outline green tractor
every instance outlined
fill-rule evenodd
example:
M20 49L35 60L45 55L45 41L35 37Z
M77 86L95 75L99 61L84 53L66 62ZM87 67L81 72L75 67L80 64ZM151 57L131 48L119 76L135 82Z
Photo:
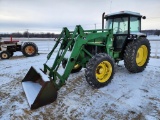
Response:
M116 62L124 60L124 64L128 71L134 73L142 72L146 67L149 60L150 54L150 43L146 38L145 34L141 33L141 19L145 19L145 16L143 16L138 13L126 11L119 12L107 15L103 12L102 19L102 29L92 30L85 30L79 25L76 26L74 31L70 32L66 27L64 27L59 37L50 53L48 54L46 63L44 65L44 69L42 70L32 67L30 69L25 77L22 81L22 85L23 87L31 109L35 109L39 107L50 103L56 100L57 96L57 91L64 85L70 74L70 73L74 73L79 71L83 68L85 68L85 74L86 80L88 84L95 88L103 87L110 83L114 75L115 68L114 67ZM57 54L52 66L48 66L47 63L50 59L54 52L57 47L59 47ZM104 21L106 21L106 29L104 29ZM59 71L60 68L64 68L63 71Z

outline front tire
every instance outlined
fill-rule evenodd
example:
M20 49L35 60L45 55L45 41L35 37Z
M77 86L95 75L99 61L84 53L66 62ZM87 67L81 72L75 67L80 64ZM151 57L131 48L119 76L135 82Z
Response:
M114 73L114 62L112 58L108 55L105 53L100 53L98 54L97 54L89 60L89 61L86 66L85 75L87 81L92 87L97 88L103 87L110 83L113 77Z
M149 61L150 53L150 44L148 40L149 39L144 38L140 38L142 39L139 39L135 41L133 41L129 43L128 44L125 51L124 56L124 64L128 71L134 73L142 72L146 67Z
M9 59L11 57L9 52L7 51L2 51L0 54L1 59Z

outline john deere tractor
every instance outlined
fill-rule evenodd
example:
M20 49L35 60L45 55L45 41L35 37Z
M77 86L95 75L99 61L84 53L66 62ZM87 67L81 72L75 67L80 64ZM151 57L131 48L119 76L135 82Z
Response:
M141 33L141 19L145 19L145 16L140 15L139 13L127 11L123 11L107 15L103 13L102 18L102 29L92 30L85 30L79 25L76 26L74 31L69 31L65 26L63 29L58 40L56 42L53 48L47 57L47 60L44 66L43 70L32 67L30 69L25 77L22 81L22 85L24 89L26 95L31 109L35 109L39 107L50 103L56 100L57 96L57 91L64 85L70 74L70 73L74 73L79 71L83 68L85 68L85 74L86 80L92 87L97 88L103 87L110 83L114 75L115 69L114 67L115 63L124 60L124 64L128 71L134 73L142 72L146 67L149 60L150 54L150 43L146 38L145 34ZM48 61L52 55L56 53L55 48L59 47L59 49L52 65L52 66L47 65ZM104 30L104 21L106 21L106 27ZM64 68L63 70L59 71L60 68Z

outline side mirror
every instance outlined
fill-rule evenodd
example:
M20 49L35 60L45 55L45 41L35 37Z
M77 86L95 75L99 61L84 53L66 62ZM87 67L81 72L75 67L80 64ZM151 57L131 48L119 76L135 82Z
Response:
M142 16L142 19L146 19L146 16Z

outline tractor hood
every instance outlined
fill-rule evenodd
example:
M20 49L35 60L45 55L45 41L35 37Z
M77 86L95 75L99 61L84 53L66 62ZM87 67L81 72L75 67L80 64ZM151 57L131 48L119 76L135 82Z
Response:
M132 32L129 34L136 35L138 36L136 37L144 36L142 37L146 37L148 36L144 33L138 32Z

